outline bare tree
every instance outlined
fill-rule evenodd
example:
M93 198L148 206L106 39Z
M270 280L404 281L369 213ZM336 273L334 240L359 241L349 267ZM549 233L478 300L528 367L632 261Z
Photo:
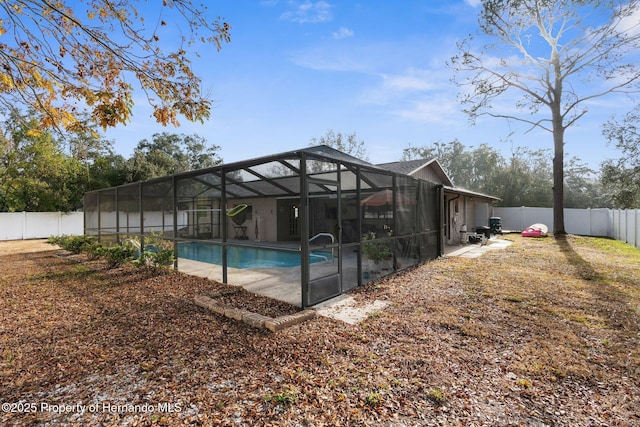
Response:
M616 93L633 93L639 89L640 69L637 64L640 50L640 4L635 0L572 1L568 0L483 0L479 21L481 32L476 40L472 35L459 44L459 54L452 58L450 65L456 72L455 82L463 88L460 97L472 121L480 115L516 120L551 133L554 138L553 179L554 233L564 234L564 132L587 113L587 103L593 99ZM515 100L515 109L502 111L495 105L497 98Z

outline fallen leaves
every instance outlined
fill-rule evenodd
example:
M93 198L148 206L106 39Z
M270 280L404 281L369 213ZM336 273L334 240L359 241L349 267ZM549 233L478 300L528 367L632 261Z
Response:
M63 424L68 425L403 425L632 425L640 422L640 292L634 278L640 277L639 251L620 251L606 241L571 236L564 242L515 238L514 244L504 251L490 252L477 259L442 258L352 291L352 296L362 304L378 299L390 304L357 326L319 317L273 335L201 309L192 303L195 294L209 295L228 305L274 317L294 313L300 309L251 294L239 288L171 272L161 275L130 267L107 270L103 264L56 250L8 253L11 242L0 243L0 395L3 402L25 402L50 405L84 405L85 411L0 412L1 425Z

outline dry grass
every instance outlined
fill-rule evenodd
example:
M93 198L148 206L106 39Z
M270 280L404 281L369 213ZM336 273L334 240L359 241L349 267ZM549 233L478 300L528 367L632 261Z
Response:
M638 425L640 421L640 250L611 240L571 236L564 239L528 239L507 235L515 243L503 251L490 252L477 259L444 258L354 291L358 300L383 299L391 304L355 327L322 317L273 335L206 312L187 302L197 293L217 293L228 288L222 285L177 274L157 276L126 268L109 271L97 264L58 256L62 251L8 253L0 242L0 316L0 396L4 402L152 405L156 411L115 411L102 409L91 413L66 412L0 413L1 425L63 424L68 425L407 425ZM260 306L275 312L290 308L241 293L232 301ZM180 411L167 412L162 404L176 404Z

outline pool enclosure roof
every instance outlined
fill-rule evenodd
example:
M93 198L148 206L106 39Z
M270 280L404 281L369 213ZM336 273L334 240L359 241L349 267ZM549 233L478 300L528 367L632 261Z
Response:
M229 274L248 283L259 282L261 287L270 276L279 283L300 285L301 307L311 306L363 283L436 257L443 252L439 208L442 202L442 184L385 169L324 145L319 145L272 155L185 172L85 193L85 234L98 236L99 241L118 243L122 238L140 238L141 248L148 236L173 241L177 267L191 259L181 251L191 242L201 242L209 249L220 247L220 257L209 263L220 267L206 267L207 274L213 271L216 279L228 284ZM283 252L294 254L301 262L298 270L266 272L260 267L250 268L261 273L253 276L229 266L230 248L237 247L259 249L270 253ZM252 222L229 220L234 209L240 205L251 206ZM327 262L312 262L312 257L320 256ZM313 254L315 250L327 252L329 256ZM390 266L378 266L382 262Z
M320 145L282 153L190 171L144 181L145 185L145 198L166 197L172 190L172 179L179 179L181 184L177 189L177 199L199 198L204 197L221 198L224 178L225 195L226 199L269 198L290 197L299 196L301 189L300 177L301 159L305 158L307 176L313 177L313 182L309 182L309 194L326 193L328 189L321 181L335 182L337 178L337 170L340 169L340 180L343 191L355 190L357 186L356 168L372 174L360 173L361 189L387 187L386 183L380 180L380 175L402 175L374 165L325 145Z

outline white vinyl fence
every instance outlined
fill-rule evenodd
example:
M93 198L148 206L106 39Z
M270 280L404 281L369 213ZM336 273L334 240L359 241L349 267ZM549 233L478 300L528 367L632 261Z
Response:
M565 209L565 223L566 231L571 234L594 236L607 236L640 247L640 209L630 210L602 209ZM42 238L65 235L82 235L84 231L84 221L83 212L64 213L56 212L18 212L12 213L0 212L0 241ZM493 215L501 218L502 229L520 231L535 223L543 223L549 227L549 231L553 233L553 219L552 208L512 207L496 207L493 211Z
M564 210L565 220L565 228L567 233L580 235L609 237L640 247L640 209L625 210L601 208L597 209L568 209ZM553 232L553 213L552 208L510 207L496 207L493 212L494 216L500 217L503 230L513 230L520 231L535 223L541 223L549 226L549 232Z
M0 212L0 241L9 240L16 240L42 238L47 238L51 236L72 235L84 235L83 212L64 213L58 212Z

